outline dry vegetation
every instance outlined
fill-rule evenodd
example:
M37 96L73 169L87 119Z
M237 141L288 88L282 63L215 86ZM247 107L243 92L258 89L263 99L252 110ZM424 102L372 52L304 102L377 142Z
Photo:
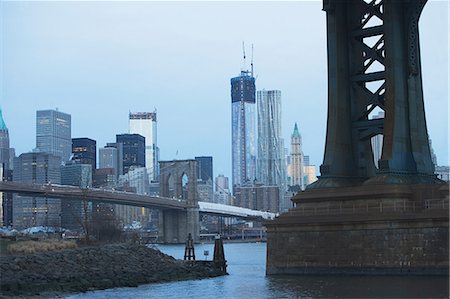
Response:
M43 241L23 241L11 244L6 248L10 254L32 254L38 252L42 252L59 250L76 248L78 247L75 241L59 240L47 240Z

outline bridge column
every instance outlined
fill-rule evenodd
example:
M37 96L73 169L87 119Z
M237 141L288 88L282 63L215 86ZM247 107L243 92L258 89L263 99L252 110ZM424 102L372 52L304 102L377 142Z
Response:
M195 243L199 238L199 213L197 187L197 160L174 160L172 161L159 161L161 170L160 179L160 184L161 196L166 197L174 197L185 202L187 206L186 210L166 210L162 211L163 216L162 225L162 229L163 241L167 243L184 243L190 232ZM187 177L187 183L182 181ZM168 191L173 190L173 195ZM170 187L170 181L173 181Z
M296 194L292 200L297 206L267 224L267 274L406 274L448 274L449 260L448 230L449 226L448 193L448 184L442 184L436 179L429 149L423 102L418 33L418 21L426 0L323 0L327 21L328 61L328 111L326 145L320 178L305 190ZM374 166L370 139L380 134L384 136L381 158L378 162L378 170ZM373 119L373 113L385 111L384 119ZM428 254L412 254L413 248L419 248ZM431 202L440 203L432 209Z
M377 182L384 182L389 181L415 183L426 183L435 182L434 167L431 157L425 117L422 84L418 24L420 15L427 1L425 0L405 2L385 0L384 18L385 26L384 34L386 53L386 109L383 152L380 162L380 175L385 178L377 178Z
M184 243L189 233L191 234L195 243L199 240L199 209L194 207L195 208L188 208L185 210L164 210L162 213L163 217L162 222L162 239L164 243Z

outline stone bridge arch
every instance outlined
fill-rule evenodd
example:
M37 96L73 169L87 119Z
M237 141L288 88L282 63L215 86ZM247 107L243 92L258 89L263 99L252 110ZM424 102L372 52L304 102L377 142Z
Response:
M162 197L172 197L183 200L186 200L190 205L194 206L198 205L197 183L197 160L173 160L171 161L160 161L160 188ZM183 186L183 176L187 176L188 180L186 186ZM170 183L171 177L173 180L173 187ZM173 188L173 194L169 191Z
M190 232L192 234L194 241L197 241L199 236L199 212L197 186L197 161L193 159L183 160L160 161L160 195L163 197L173 198L187 202L187 209L182 211L176 210L162 210L162 218L160 222L160 233L163 237L164 242L169 243L183 243Z

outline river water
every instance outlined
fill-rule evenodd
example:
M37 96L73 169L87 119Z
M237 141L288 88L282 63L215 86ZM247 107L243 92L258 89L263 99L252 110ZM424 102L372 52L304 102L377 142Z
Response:
M178 298L283 298L448 298L449 292L449 286L448 277L426 276L347 276L343 275L325 276L314 275L306 276L281 276L269 277L265 275L266 243L233 243L224 245L225 255L228 262L228 276L192 281L182 281L144 285L134 288L120 288L98 291L88 292L67 297L72 299L91 298L106 298L110 299L135 298ZM158 245L157 247L163 252L179 259L183 259L184 251L184 245ZM213 244L199 244L195 247L196 259L205 259L203 252L208 249L210 259L213 252Z

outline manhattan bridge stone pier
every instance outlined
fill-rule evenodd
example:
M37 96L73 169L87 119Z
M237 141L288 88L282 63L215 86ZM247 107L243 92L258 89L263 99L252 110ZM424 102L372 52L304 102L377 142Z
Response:
M320 179L292 198L296 206L272 222L266 223L268 233L267 274L349 273L382 274L449 274L449 186L435 177L431 156L425 117L421 72L418 21L427 0L323 0L323 7L327 20L328 81L328 110L326 143ZM370 139L376 135L383 135L382 155L376 168ZM378 111L384 111L384 118L376 119L370 117Z

